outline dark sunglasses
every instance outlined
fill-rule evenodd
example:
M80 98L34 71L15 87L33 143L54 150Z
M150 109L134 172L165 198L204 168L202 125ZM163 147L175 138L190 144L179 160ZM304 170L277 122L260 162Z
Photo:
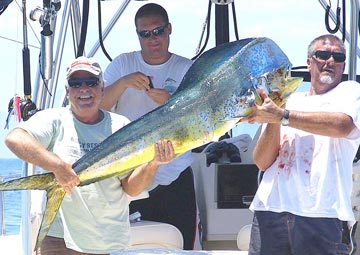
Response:
M313 56L321 60L327 60L332 56L335 62L344 62L346 59L346 55L343 53L339 52L321 51L316 51Z
M100 81L98 77L87 77L85 78L77 78L69 79L68 82L69 87L74 88L79 88L84 83L89 87L94 87L98 85Z
M165 29L165 27L169 24L166 24L166 25L155 28L152 30L147 30L139 31L137 32L140 37L143 38L148 38L152 35L151 34L155 36L159 36L163 34Z

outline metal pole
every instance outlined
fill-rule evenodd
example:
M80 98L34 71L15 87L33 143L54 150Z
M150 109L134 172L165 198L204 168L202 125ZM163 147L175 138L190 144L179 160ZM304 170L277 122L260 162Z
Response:
M357 60L357 56L360 56L360 49L357 47L358 35L357 29L359 16L359 5L358 0L349 0L351 1L350 24L350 34L346 31L342 31L342 24L340 24L340 31L345 32L345 37L346 39L349 43L349 74L348 79L351 80L356 80L356 72ZM329 13L331 18L335 23L336 17L335 13L331 9ZM320 4L322 5L325 10L326 8L328 3L324 0L319 0Z
M48 108L52 108L54 105L58 83L59 75L62 59L64 48L67 30L70 17L71 9L71 1L67 0L66 0L64 5L63 6L63 14L59 31L57 45L55 53L54 71L53 78L51 81L50 86L52 90L52 96L51 100L47 106ZM74 25L78 27L78 24Z
M6 233L4 217L5 215L4 198L4 192L0 192L0 223L1 231L1 235L5 235ZM0 182L1 184L4 180L1 176L0 178Z
M22 192L21 190L22 200L22 204L21 208L22 212L21 214L22 240L22 246L23 254L26 255L31 255L32 253L30 237L29 232L30 234L30 207L31 203L30 198L30 191L28 190L23 190ZM26 177L32 174L29 171L29 164L25 162L24 161L23 168L23 172L22 176Z
M359 5L358 0L352 0L351 3L351 22L350 26L351 36L350 41L349 68L349 79L352 80L356 80L357 57L356 53L358 40L358 34L357 27L358 29L359 9Z
M105 39L113 27L116 23L119 18L124 11L131 0L124 0L124 1L112 18L102 34L103 40L105 40ZM98 40L90 51L88 55L88 57L91 57L95 55L100 46L100 44L99 40Z

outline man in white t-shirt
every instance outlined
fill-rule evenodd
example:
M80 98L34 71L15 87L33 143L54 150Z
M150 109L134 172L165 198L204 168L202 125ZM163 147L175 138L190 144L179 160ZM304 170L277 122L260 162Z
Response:
M165 9L157 4L151 3L143 6L137 11L135 18L135 25L141 47L140 51L119 54L109 65L105 71L104 76L106 82L105 97L100 107L121 114L133 121L168 101L170 97L177 89L183 77L192 64L191 60L172 53L168 51L172 27ZM130 205L131 212L139 211L143 219L169 223L175 226L182 232L184 239L184 249L189 250L193 249L196 235L197 222L197 213L193 174L190 166L193 159L190 151L181 155L168 164L161 166L154 177L154 189L149 192L150 198L134 201Z
M72 168L72 164L114 132L130 122L126 117L99 109L99 105L104 95L104 84L99 64L92 58L79 57L72 62L67 70L67 83L65 87L70 106L44 110L38 112L7 135L5 142L9 149L21 159L53 173L58 183L63 187L67 194L64 198L58 213L46 237L42 242L37 254L45 255L58 254L108 254L128 247L130 238L129 210L128 206L130 198L126 195L135 196L151 184L153 177L159 166L172 160L174 155L171 142L162 147L162 143L157 143L155 147L155 156L152 161L137 168L125 178L113 177L81 187L75 187L81 182Z
M360 142L360 85L354 81L341 82L346 56L344 43L333 34L316 37L309 45L307 63L311 78L310 91L292 94L285 106L281 108L275 105L262 90L258 91L264 102L253 107L253 113L242 121L266 123L253 152L255 163L264 173L255 197L250 207L254 212L249 255L267 254L317 254L321 255L348 254L350 249L342 241L343 222L354 223L354 216L351 205L352 179L352 163Z

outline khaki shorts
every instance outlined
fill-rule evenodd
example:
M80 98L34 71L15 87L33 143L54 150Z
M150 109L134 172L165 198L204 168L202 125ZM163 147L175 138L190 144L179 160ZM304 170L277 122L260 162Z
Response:
M40 248L36 251L36 255L60 255L58 254L65 255L90 255L92 254L79 252L66 248L64 240L65 239L48 236L46 236L44 240L42 242ZM105 255L110 255L108 254L102 254Z

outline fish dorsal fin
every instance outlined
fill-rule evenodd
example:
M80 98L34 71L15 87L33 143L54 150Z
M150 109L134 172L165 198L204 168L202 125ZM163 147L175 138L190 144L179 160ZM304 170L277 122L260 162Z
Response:
M34 251L35 251L40 247L41 243L46 236L54 220L56 215L58 212L63 199L65 194L64 190L60 185L56 184L57 185L53 185L45 192L47 192L46 197L47 197L46 206L42 220L39 232L38 233L37 239Z
M226 59L240 51L243 47L255 39L253 38L249 38L236 41L222 44L211 49L205 52L196 59L185 75L176 92L176 93L183 90L196 84L200 81L205 79L205 78L210 76L208 73L214 71L214 69L209 67L213 66L221 68L220 67L219 63L221 63Z

